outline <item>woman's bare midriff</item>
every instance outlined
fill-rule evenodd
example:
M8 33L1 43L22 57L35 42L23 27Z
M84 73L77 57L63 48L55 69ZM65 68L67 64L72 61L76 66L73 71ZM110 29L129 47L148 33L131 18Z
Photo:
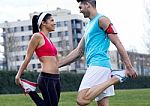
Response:
M39 58L40 61L42 66L41 71L46 73L55 74L59 74L58 65L58 58L57 60L56 56L43 56Z

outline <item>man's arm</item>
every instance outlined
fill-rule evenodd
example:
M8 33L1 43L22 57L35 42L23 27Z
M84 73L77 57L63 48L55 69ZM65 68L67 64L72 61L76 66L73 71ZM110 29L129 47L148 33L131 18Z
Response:
M112 43L115 45L119 53L122 58L124 63L125 63L126 69L126 73L129 77L136 78L137 76L137 74L133 67L126 51L125 50L125 49L120 40L115 30L113 25L111 23L109 19L105 17L102 17L99 21L99 26L105 31L106 31L107 34Z
M77 48L76 48L66 56L66 57L59 61L59 65L58 66L59 68L69 64L73 62L78 59L78 58L83 56L84 52L84 36L83 36L78 45Z

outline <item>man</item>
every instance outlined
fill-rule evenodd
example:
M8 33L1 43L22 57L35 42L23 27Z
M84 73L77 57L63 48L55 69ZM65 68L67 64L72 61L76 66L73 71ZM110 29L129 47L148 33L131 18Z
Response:
M87 70L81 82L77 98L77 104L80 106L84 106L88 105L94 98L97 102L97 106L109 106L109 101L108 97L114 95L114 89L113 84L120 82L122 82L126 75L132 78L136 78L137 76L136 72L133 68L130 61L128 56L124 48L117 35L117 33L113 26L113 25L110 20L106 17L98 13L96 7L96 0L76 0L79 4L80 13L82 13L83 14L85 18L89 18L90 20L86 27L84 36L83 36L76 49L75 49L70 53L64 59L60 61L59 66L60 67L69 64L73 62L78 58L82 56L85 54L87 66L88 66ZM111 68L110 61L109 57L107 53L110 43L110 41L115 45L122 58L124 62L126 67L126 71L116 72L112 72L111 74ZM113 77L110 76L113 75Z

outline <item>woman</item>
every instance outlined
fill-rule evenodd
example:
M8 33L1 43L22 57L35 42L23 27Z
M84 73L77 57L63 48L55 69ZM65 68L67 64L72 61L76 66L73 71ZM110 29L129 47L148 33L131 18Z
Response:
M51 40L48 39L48 36L49 32L54 31L55 27L54 19L53 18L51 14L47 13L41 13L39 16L35 15L33 16L32 23L33 31L33 35L29 43L26 56L24 61L19 70L15 78L16 84L19 85L23 85L21 86L25 89L25 93L28 93L37 106L58 106L59 99L60 95L60 81L58 68L58 64L57 51ZM32 84L29 83L23 80L21 80L21 76L26 68L34 52L34 50L38 57L42 67L42 70L38 78L38 85L43 97L43 99L36 93L35 89L31 89L33 88ZM26 85L23 84L25 83Z

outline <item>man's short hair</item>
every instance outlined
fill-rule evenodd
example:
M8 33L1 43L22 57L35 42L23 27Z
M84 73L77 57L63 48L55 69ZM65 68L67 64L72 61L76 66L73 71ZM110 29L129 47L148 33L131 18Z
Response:
M96 0L77 0L78 4L80 2L88 2L94 7L96 7Z
M83 1L87 2L90 1L88 2L97 1L95 0L77 0L77 2L85 2Z

